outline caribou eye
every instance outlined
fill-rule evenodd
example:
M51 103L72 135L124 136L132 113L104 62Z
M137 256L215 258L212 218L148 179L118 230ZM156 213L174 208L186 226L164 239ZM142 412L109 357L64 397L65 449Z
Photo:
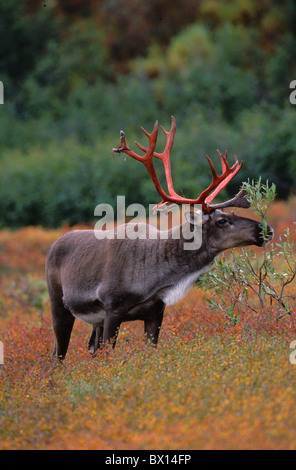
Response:
M220 226L226 226L224 225L228 224L228 220L226 219L221 219L216 223Z

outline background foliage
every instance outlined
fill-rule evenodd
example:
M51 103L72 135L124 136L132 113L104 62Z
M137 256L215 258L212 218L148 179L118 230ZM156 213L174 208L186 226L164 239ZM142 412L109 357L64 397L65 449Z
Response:
M235 153L245 164L239 178L229 189L232 194L243 180L260 176L276 184L278 197L287 198L296 188L296 111L289 101L289 84L296 76L295 48L296 44L296 9L294 1L236 0L231 2L183 0L181 9L178 2L161 1L139 2L135 0L67 1L45 2L30 0L23 2L8 1L0 3L0 77L5 87L5 105L0 107L0 227L15 227L33 224L56 227L66 222L70 224L92 220L95 206L101 202L115 203L116 194L125 194L128 202L154 203L158 197L141 165L112 155L112 148L119 144L119 129L125 129L130 146L135 139L146 142L139 129L142 124L149 131L157 118L167 129L172 114L176 117L178 129L172 158L175 187L190 197L198 193L211 179L204 154L215 156L217 146L222 151L227 148L231 159Z

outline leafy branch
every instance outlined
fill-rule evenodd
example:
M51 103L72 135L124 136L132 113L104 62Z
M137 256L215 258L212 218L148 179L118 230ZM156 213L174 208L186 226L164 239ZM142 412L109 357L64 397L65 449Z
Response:
M278 321L286 315L291 315L296 303L296 296L287 292L287 287L292 284L296 277L296 255L289 227L280 235L277 243L268 243L269 237L267 219L267 214L276 194L276 188L274 184L263 184L260 179L256 182L248 182L243 184L243 188L247 191L247 197L256 214L260 218L261 234L264 240L262 257L258 256L253 249L235 249L231 250L228 257L224 254L215 260L213 270L200 278L201 285L214 295L206 300L211 308L218 308L235 324L240 320L240 306L257 313L271 306L276 306L276 317Z

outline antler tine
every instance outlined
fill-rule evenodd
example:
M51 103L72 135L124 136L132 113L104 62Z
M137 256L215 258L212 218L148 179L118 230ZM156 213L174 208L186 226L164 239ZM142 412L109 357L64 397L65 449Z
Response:
M229 169L229 165L227 159L227 151L226 149L224 157L223 154L217 149L218 154L220 158L222 168L222 172L225 172L228 167Z
M217 182L218 184L211 188L211 191L207 194L211 194L209 196L205 198L204 202L209 206L211 202L223 188L227 186L227 185L234 177L239 171L241 169L243 162L239 163L235 156L235 164L231 167L230 168L227 162L226 170L222 173L221 177L218 177ZM215 189L212 193L210 192L214 189Z
M213 178L213 182L217 177L217 174L213 163L209 156L207 154L206 157L209 163L211 170Z
M216 188L215 195L219 193L223 187L222 184L229 175L232 180L232 173L233 167L230 168L227 161L227 151L224 157L218 150L218 152L221 162L222 169L222 173L219 177L213 164L211 159L206 155L208 161L211 169L213 178L212 182L209 187L202 192L200 196L201 203L205 205L209 211L210 207L208 205L214 197L210 196L210 193Z
M158 132L158 120L156 120L152 133L150 135L142 126L141 129L148 138L149 140L149 145L147 150L145 150L146 154L142 157L143 162L146 161L152 160L153 154L156 147ZM135 143L140 149L140 145L136 142Z
M150 155L151 151L153 150L152 154L153 154L156 147L157 140L158 134L158 120L156 120L153 130L151 134L146 131L144 127L141 127L142 132L148 137L149 141L148 151L147 149L145 149L146 154L147 152L148 152L149 158L152 158L152 155ZM140 149L142 146L136 142L135 143ZM145 154L145 159L146 157L146 155Z
M141 128L141 129L145 135L149 138L150 138L151 134L148 133L142 125ZM155 124L157 124L158 127L158 119Z
M162 132L163 131L167 138L165 149L162 153L158 153L154 152L154 157L161 159L164 167L167 184L168 190L170 195L174 197L180 197L175 191L173 187L172 177L171 172L171 163L170 152L173 146L174 142L175 135L176 129L176 121L174 117L175 116L171 116L171 126L170 131L166 131L161 125Z
M171 122L172 120L170 131L167 131L164 127L160 126L162 131L163 131L167 138L166 146L162 153L153 152L153 156L161 160L164 167L167 184L169 194L173 197L180 197L175 191L173 187L172 177L171 172L171 167L170 152L173 146L176 129L176 121L174 117L175 116L171 116ZM147 148L142 146L141 144L135 143L142 151L147 152ZM159 207L165 203L163 200L158 207ZM149 134L147 133L148 136L149 138Z
M164 132L167 137L167 140L164 152L161 154L155 153L155 155L157 158L161 158L169 152L172 148L173 147L176 130L176 121L174 117L175 116L171 116L171 126L170 131L166 131L166 130L164 127L160 126L162 131Z
M146 154L144 156L140 156L130 149L127 143L124 131L120 131L121 142L119 147L113 149L113 153L125 153L135 159L144 163L152 159L153 153L155 149L157 140L158 130L158 121L156 121L152 132L150 135L143 127L142 129L145 134L149 137L149 145L148 149L145 149ZM140 145L136 142L135 142L138 147L142 149Z

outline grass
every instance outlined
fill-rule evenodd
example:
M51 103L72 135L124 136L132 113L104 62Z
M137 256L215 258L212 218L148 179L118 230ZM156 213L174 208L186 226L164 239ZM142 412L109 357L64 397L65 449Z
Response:
M240 324L234 326L221 313L208 309L204 291L194 287L186 298L166 311L158 348L153 348L143 340L143 325L140 321L122 325L116 349L108 354L102 353L93 360L89 355L86 346L90 328L79 320L75 324L67 357L62 365L51 361L52 335L49 305L44 282L44 259L50 244L68 228L52 231L29 227L15 232L0 231L0 340L4 342L5 363L0 372L0 449L175 449L296 449L296 366L290 363L290 342L296 339L296 323L294 314L276 323L273 309L258 315L242 312ZM278 208L273 212L278 217Z

